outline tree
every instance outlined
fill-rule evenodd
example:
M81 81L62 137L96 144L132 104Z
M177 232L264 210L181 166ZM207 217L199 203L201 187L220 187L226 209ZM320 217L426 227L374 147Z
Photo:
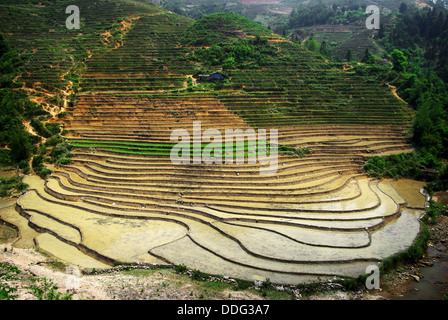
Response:
M407 59L403 52L397 49L396 49L391 53L391 57L393 65L393 70L397 71L398 72L404 72L407 65L408 64Z
M406 3L402 2L400 5L399 10L399 12L403 14L407 11L408 7Z
M31 154L32 149L32 145L25 132L16 130L18 131L10 131L10 142L9 146L11 150L10 155L11 159L14 163L18 163L29 158Z
M6 41L1 33L0 34L0 57L4 54L9 51L9 47Z
M317 51L318 47L317 41L314 39L310 39L306 41L305 45L308 50L315 52Z
M329 56L328 47L326 41L323 41L321 44L319 51L323 56Z
M225 60L224 59L223 65L222 65L224 69L235 69L236 67L236 63L234 58L232 57L230 57Z
M376 62L374 57L369 51L369 49L366 49L364 56L361 61L362 62L368 64L375 64L375 62Z
M381 20L380 25L380 29L378 31L378 38L380 39L384 38L385 34L385 26L383 22Z
M414 124L414 139L417 144L436 157L445 156L447 155L447 151L448 125L446 119L447 116L442 103L433 97L427 97L424 101L418 108Z
M350 49L348 49L346 54L346 58L347 62L350 62L352 58L352 54Z

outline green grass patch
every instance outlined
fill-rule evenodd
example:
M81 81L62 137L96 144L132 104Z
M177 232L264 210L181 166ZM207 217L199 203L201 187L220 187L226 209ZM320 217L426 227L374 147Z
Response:
M5 177L0 177L0 198L3 198L11 196L18 193L24 192L28 187L28 185L23 182L23 177L17 176L12 176L14 177L3 178Z
M438 217L444 214L448 214L448 208L446 205L439 203L435 202L431 199L429 202L429 207L427 208L425 216L423 217L423 221L428 224L436 224L437 222L437 217Z
M20 284L22 288L30 290L33 295L39 300L72 300L72 294L65 294L65 295L58 291L57 285L52 280L45 277L37 277L30 275L26 275L19 269L15 266L7 264L0 263L0 300L14 300L18 298L17 292Z
M171 149L177 145L175 144L138 143L134 142L102 141L69 140L69 144L73 147L93 148L106 151L115 152L134 154L151 155L163 155L167 156L171 155ZM190 149L190 156L198 155L202 155L205 148L213 148L210 156L233 157L237 157L241 154L246 157L254 154L257 155L264 155L271 154L271 145L260 142L248 142L238 143L234 142L232 146L230 146L233 154L230 155L225 153L230 149L227 145L220 143L198 144L190 144L185 146L185 149ZM302 156L310 152L309 149L305 148L298 149L279 145L277 153L291 153ZM266 152L258 152L260 145L262 146L266 145ZM216 150L221 150L222 154L215 153ZM195 149L200 148L200 151Z
M19 274L20 276L21 271L16 267L8 264L0 263L0 300L13 300L19 296L16 295L17 289L16 285L8 284L7 281L15 281L20 280Z
M159 270L155 269L127 269L129 270L124 269L126 270L121 270L120 273L124 275L130 275L136 277L144 277L152 275Z

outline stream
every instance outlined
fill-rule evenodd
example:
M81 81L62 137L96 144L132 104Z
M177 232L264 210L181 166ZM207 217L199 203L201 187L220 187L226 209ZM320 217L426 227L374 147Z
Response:
M403 296L398 298L400 300L442 300L447 299L448 293L448 254L446 246L440 243L433 247L429 247L427 251L427 258L436 258L432 266L428 266L420 267L420 270L423 277L419 282L413 282L407 292Z

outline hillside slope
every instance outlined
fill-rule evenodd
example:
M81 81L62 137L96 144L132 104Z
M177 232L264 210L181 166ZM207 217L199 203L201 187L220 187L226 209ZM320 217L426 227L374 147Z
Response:
M2 26L2 31L19 51L28 50L30 61L20 78L31 95L60 94L70 98L50 121L60 121L67 131L66 138L73 147L71 161L63 165L47 165L54 173L45 181L33 175L25 178L31 189L17 201L16 209L40 234L32 239L41 248L69 262L87 268L101 264L131 263L180 264L206 272L253 280L269 279L275 283L296 283L337 276L356 277L365 273L366 268L410 247L420 231L419 218L426 200L419 192L421 184L371 180L362 173L361 165L367 155L403 152L410 149L404 134L410 126L411 111L387 86L355 73L349 65L331 63L273 34L256 34L242 28L250 22L239 17L235 21L240 42L208 35L204 48L185 44L184 40L202 30L195 22L143 1L80 1L82 28L75 32L60 29L64 21L50 2L37 5L21 4L4 3L1 15L16 14L18 28ZM278 170L269 175L259 175L261 164L173 164L168 155L159 152L172 144L170 136L174 129L192 130L194 121L201 121L202 132L208 129L278 129L280 145L289 150L309 149L311 153L301 157L290 152L278 154ZM192 79L203 70L225 72L230 78L222 83L202 83ZM27 14L35 18L34 32L23 36L19 16ZM228 60L242 45L248 49L239 65L228 64ZM66 113L61 120L56 115L60 110ZM262 46L264 54L254 54ZM215 51L222 54L210 60Z

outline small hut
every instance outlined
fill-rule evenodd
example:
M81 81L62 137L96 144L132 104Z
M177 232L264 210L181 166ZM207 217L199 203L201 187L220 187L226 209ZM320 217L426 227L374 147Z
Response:
M201 81L220 81L224 80L226 76L222 73L218 72L213 72L215 73L207 74L199 74L198 76L198 80Z

